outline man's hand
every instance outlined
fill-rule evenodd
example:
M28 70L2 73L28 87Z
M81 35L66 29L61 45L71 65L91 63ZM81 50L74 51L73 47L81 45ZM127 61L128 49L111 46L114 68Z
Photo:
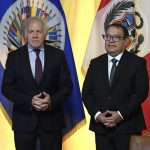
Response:
M106 112L102 113L101 114L97 116L96 120L97 122L101 122L102 124L108 128L110 128L117 127L115 126L123 120L120 115L119 115L117 111L111 111L107 110Z
M118 113L117 111L110 111L108 110L105 112L111 116L107 118L114 120L112 121L116 123L116 124L120 123L123 119L121 117Z
M44 97L41 102L41 111L44 111L48 109L49 107L50 109L51 104L51 100L50 95L45 92L43 92L43 95Z
M49 108L50 108L51 103L51 99L49 95L50 94L45 93L47 92L43 92L39 94L34 96L32 99L32 107L33 107L38 111L44 111L48 109Z
M114 121L111 117L108 117L112 114L110 114L106 111L107 112L101 113L101 114L97 116L96 121L99 122L100 122L105 126L109 128L116 127L116 123Z
M42 110L41 109L41 98L40 98L42 94L41 92L40 94L36 95L32 98L32 107L36 109L38 111Z

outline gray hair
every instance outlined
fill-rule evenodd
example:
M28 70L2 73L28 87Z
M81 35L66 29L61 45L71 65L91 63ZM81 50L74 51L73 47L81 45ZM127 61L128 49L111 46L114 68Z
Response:
M41 18L37 16L33 16L35 17L31 17L27 18L23 24L22 29L22 31L26 36L28 32L27 30L29 25L33 20L37 20L37 21L41 22L41 23L43 26L43 30L45 37L48 32L48 28L45 21Z

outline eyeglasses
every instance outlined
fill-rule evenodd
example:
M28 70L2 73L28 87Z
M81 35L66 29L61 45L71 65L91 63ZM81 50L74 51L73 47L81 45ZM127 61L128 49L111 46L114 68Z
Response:
M122 37L118 35L113 35L105 34L107 35L102 34L104 40L108 41L113 40L111 41L117 42L122 39L125 39L125 37Z

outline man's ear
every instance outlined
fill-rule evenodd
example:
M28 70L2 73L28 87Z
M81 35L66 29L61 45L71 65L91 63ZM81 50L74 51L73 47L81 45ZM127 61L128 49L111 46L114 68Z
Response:
M27 43L27 35L24 33L22 33L22 43L23 45Z
M128 37L126 38L125 39L125 46L126 48L130 45L129 44L130 41Z

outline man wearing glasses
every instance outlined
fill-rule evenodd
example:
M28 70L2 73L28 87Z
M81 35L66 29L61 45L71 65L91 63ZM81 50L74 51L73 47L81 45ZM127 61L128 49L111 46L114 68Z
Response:
M106 33L103 37L105 41L105 48L107 53L100 56L92 60L89 67L83 86L82 97L83 95L83 101L91 117L90 126L90 130L95 131L96 150L129 150L130 137L134 134L139 135L144 128L145 130L145 124L141 106L141 104L146 98L148 94L148 75L146 67L146 62L144 59L137 56L127 51L125 47L127 40L129 36L127 29L123 26L119 24L110 24L106 29Z

